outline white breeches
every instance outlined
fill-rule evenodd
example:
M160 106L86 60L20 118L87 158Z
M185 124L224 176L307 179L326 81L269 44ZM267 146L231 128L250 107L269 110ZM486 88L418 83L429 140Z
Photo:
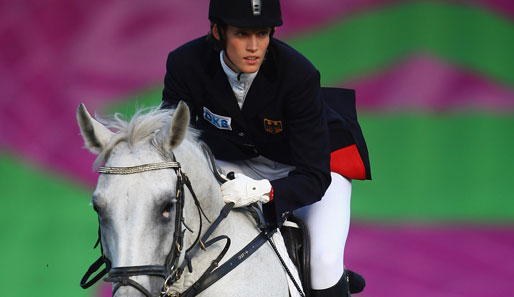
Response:
M310 260L311 266L311 288L317 290L322 290L333 286L339 281L344 271L344 249L349 229L350 221L351 181L337 173L331 172L332 181L325 194L321 200L317 202L294 211L294 213L304 221L309 231L311 250ZM294 167L274 162L261 157L253 160L228 162L217 160L218 164L226 174L231 171L242 173L254 179L260 179L264 178L272 180L286 176Z
M306 206L293 212L305 222L309 230L311 250L311 283L312 289L319 290L326 289L336 284L341 277L344 271L344 250L350 223L350 219L351 181L342 176L337 173L331 172L332 182L321 200L311 205Z

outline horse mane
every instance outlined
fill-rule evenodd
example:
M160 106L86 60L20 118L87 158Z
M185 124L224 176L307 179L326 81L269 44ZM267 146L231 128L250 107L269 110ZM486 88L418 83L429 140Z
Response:
M124 119L124 115L120 113L116 113L110 118L102 118L96 115L94 117L108 128L114 130L115 134L108 143L102 150L97 157L94 163L94 168L98 168L102 162L105 162L116 145L123 141L127 142L130 148L133 148L135 144L144 141L150 141L153 146L166 158L169 154L164 149L164 145L158 132L163 129L168 129L170 122L176 109L161 109L161 105L158 106L138 108L133 116L128 121ZM189 127L184 140L193 143L198 143L199 131L191 127Z

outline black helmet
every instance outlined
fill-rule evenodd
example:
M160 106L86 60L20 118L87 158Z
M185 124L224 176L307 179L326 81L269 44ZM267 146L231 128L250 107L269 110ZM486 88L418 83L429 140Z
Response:
M279 0L210 0L209 13L209 20L213 23L223 22L223 23L237 27L273 27L282 25L281 10Z

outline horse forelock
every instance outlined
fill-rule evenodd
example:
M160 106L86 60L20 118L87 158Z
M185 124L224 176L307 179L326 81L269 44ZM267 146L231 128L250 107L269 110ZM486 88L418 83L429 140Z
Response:
M131 149L139 142L148 141L165 157L170 153L165 150L164 139L160 136L158 132L168 128L175 111L174 109L161 109L161 105L155 107L141 108L137 109L135 113L129 120L125 120L124 116L120 113L116 113L110 118L101 118L96 116L97 120L109 128L116 132L107 145L102 150L99 154L94 164L94 168L98 168L102 162L106 161L113 150L119 143L126 142ZM184 140L196 144L198 141L199 131L191 127L189 127Z

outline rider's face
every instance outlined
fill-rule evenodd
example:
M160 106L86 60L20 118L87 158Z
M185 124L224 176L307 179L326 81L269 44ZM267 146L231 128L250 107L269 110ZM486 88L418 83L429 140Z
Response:
M225 63L235 72L240 73L252 73L257 71L263 62L270 39L271 28L240 28L228 25L225 32L226 48L224 58ZM214 32L213 31L215 38L219 39L219 32ZM218 29L216 25L215 31Z

